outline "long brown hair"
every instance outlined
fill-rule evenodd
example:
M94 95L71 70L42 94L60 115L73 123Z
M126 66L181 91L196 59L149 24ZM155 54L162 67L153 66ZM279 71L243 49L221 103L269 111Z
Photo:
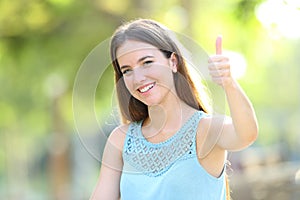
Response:
M124 123L146 119L148 116L148 109L146 105L132 96L126 87L123 78L123 74L121 73L116 52L119 47L127 40L132 40L147 43L158 48L164 54L166 58L170 58L171 54L174 53L177 59L177 73L173 73L175 87L178 97L193 108L207 112L207 110L204 105L199 96L199 94L193 82L187 69L186 64L178 47L172 39L170 35L170 31L162 25L152 20L146 19L139 19L127 23L119 27L112 36L110 46L110 52L112 63L114 68L115 80L117 95L122 121Z

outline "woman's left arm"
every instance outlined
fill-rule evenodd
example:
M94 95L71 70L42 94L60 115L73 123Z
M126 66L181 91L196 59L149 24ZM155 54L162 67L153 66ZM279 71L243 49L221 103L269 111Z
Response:
M222 123L222 129L221 134L217 143L220 147L229 150L238 150L246 147L253 143L256 139L258 135L258 125L254 109L249 99L237 81L232 77L230 69L230 64L229 60L226 56L222 55L222 38L218 37L216 44L216 55L210 57L209 66L210 73L213 81L219 85L224 89L229 107L230 111L231 118L226 118L226 120L212 120L216 122ZM221 126L218 123L217 126Z

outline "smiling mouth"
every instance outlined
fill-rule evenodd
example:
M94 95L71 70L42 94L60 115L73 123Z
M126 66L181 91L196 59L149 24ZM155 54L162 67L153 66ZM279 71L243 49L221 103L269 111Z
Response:
M148 84L145 86L138 88L138 90L140 93L144 93L148 91L154 87L155 83L150 83L152 84Z

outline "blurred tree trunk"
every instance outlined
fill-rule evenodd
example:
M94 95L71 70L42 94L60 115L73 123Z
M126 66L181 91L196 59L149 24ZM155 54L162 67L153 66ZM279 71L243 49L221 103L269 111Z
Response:
M49 170L51 188L50 191L54 200L65 200L70 199L70 169L69 154L70 156L69 147L70 142L68 136L66 132L65 132L63 120L60 109L59 104L60 96L53 98L52 103L52 108L53 132L51 136L51 141L49 163Z
M190 35L188 36L193 37L193 32L195 31L192 31L192 26L191 26L193 22L193 10L194 10L193 8L195 3L191 0L180 0L180 5L184 8L186 12L186 16L187 20L188 21L187 26L185 30L185 34Z

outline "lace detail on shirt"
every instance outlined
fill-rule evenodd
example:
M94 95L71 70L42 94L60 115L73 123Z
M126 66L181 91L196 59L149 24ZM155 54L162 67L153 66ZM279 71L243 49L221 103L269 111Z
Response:
M196 152L195 141L196 132L200 118L203 113L202 111L198 111L181 127L177 133L167 140L163 142L155 144L150 142L146 140L142 134L141 129L142 121L133 123L129 127L125 143L123 154L123 159L127 162L139 172L143 173L149 176L158 176L164 173L173 165L176 160L181 159L186 159L195 156Z

